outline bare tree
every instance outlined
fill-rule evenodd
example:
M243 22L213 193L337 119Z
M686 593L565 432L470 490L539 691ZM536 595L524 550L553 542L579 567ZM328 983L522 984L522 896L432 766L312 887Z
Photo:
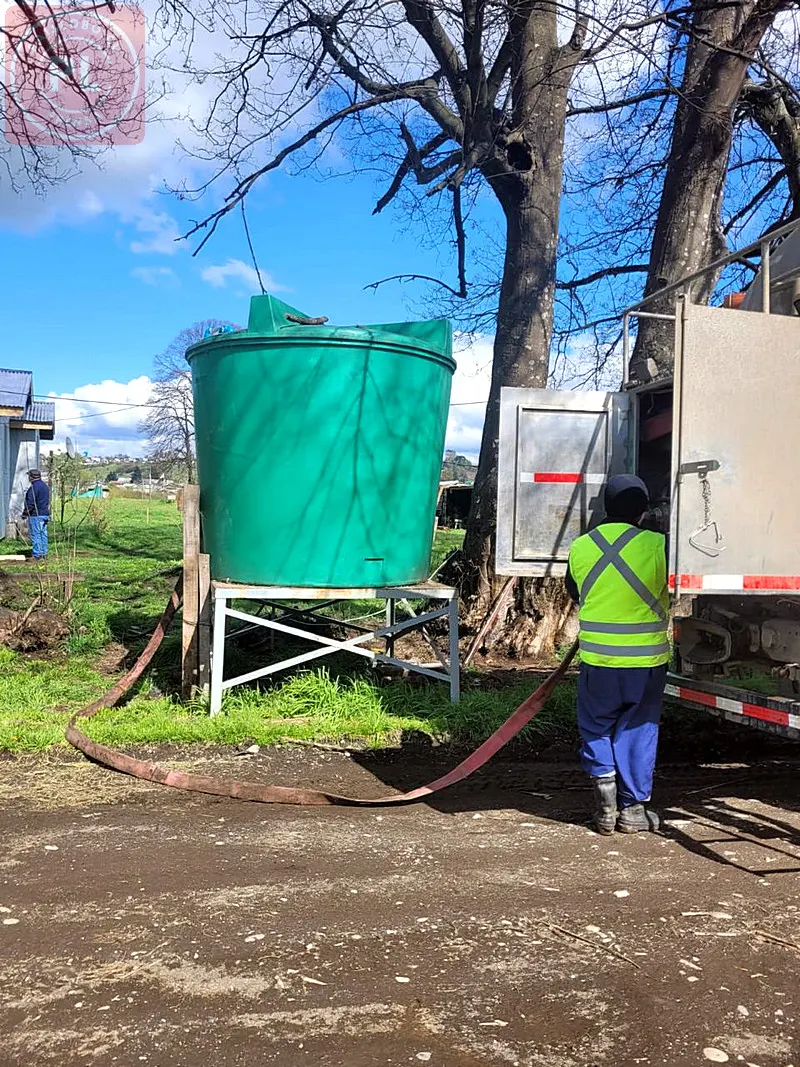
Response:
M217 77L220 88L204 131L218 170L202 190L181 190L183 196L198 195L233 175L233 185L221 206L193 228L205 244L223 218L239 206L262 177L279 168L324 164L325 149L334 137L351 137L358 163L387 171L387 184L374 209L380 212L398 198L414 204L416 191L452 225L456 282L437 285L460 298L467 294L467 223L478 199L489 192L501 211L503 234L500 241L503 269L497 308L492 382L466 545L466 585L476 611L482 613L499 587L493 568L499 399L501 386L543 386L547 382L553 314L565 127L570 87L581 69L596 74L606 59L612 65L620 53L645 49L665 16L658 0L587 2L574 8L547 0L403 0L387 4L369 0L349 0L331 8L310 0L257 0L253 5L224 0L196 15L205 25L224 25L233 47L214 69L199 69L190 49L186 64L202 78ZM166 15L179 18L189 38L193 28L182 11L165 3Z
M555 302L569 322L561 337L594 330L601 360L614 350L615 297L601 291L613 276L641 291L642 277L664 277L666 259L682 268L711 249L731 137L731 117L742 82L767 27L790 0L587 1L573 6L546 0L403 0L388 4L359 0L324 7L314 0L223 0L193 15L206 28L223 25L231 45L224 58L202 68L190 49L195 22L168 0L164 0L164 18L177 20L187 35L187 65L200 79L217 78L219 89L204 129L215 172L205 187L180 193L198 197L221 182L229 183L223 203L193 228L202 246L264 176L277 169L324 168L329 144L350 145L357 164L387 175L375 212L397 203L442 236L443 219L451 234L456 281L428 280L454 303L469 297L467 236L488 193L500 211L500 229L495 244L502 271L495 291L490 269L477 283L480 309L474 318L495 327L491 389L466 543L465 587L476 613L481 615L500 587L493 567L499 398L501 386L544 386L548 381ZM564 613L532 583L523 584L509 617L510 649L526 653L551 646ZM563 273L556 278L566 130L577 160L570 162L571 204L586 196L562 250ZM710 211L683 241L673 232L685 228L686 184ZM586 143L595 147L596 168L580 153ZM631 217L615 232L623 204ZM649 253L656 218L659 244ZM620 165L612 177L606 157ZM660 179L666 176L666 195L659 196ZM420 277L412 269L401 280Z
M722 203L734 130L734 117L749 67L753 64L759 45L779 12L795 6L790 0L742 0L734 5L724 0L694 4L693 17L686 27L689 41L648 268L645 296L723 256L727 246L722 228ZM672 371L673 339L662 323L650 319L641 321L631 362L632 377L646 381ZM692 299L706 303L715 288L718 276L707 274L693 288ZM655 300L648 310L662 312L670 309Z
M191 371L185 353L194 344L218 329L227 327L237 329L233 324L221 320L211 319L196 323L182 330L164 351L154 358L155 371L149 411L139 430L148 437L147 459L164 469L177 468L182 478L191 483L196 480L194 429L194 414Z

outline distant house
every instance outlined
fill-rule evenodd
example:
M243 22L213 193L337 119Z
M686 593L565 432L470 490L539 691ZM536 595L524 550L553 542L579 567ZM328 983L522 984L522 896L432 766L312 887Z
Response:
M20 513L28 484L27 471L40 466L40 440L53 441L55 426L55 403L34 401L32 372L0 368L0 536L15 536L14 520Z

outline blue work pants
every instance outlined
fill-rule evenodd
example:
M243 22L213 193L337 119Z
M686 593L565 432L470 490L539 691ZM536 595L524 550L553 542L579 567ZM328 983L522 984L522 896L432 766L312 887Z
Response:
M651 796L659 728L667 670L666 666L648 668L640 667L618 668L582 664L579 678L577 719L581 742L581 759L584 769L593 777L617 776L619 804L621 808L648 801Z
M47 528L48 518L40 516L29 516L29 530L32 546L32 553L34 558L38 559L47 557L48 553L48 533Z

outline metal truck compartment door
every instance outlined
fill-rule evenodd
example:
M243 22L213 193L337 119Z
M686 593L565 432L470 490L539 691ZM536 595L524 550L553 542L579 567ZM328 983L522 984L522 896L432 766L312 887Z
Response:
M761 593L800 590L800 421L797 402L800 397L800 321L796 318L689 304L679 301L676 337L671 550L671 584L683 593Z
M497 574L528 576L564 575L571 542L602 516L602 487L609 474L625 472L629 461L629 396L619 393L502 388L500 410L496 567Z

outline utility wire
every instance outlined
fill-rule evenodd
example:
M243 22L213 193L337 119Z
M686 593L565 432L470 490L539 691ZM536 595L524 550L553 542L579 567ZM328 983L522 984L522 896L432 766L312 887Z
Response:
M143 406L141 405L129 405L127 406L115 408L110 411L106 411L76 416L61 420L64 422L71 423L97 417L103 417L117 413L131 410Z
M34 394L34 399L44 399L52 401L69 401L76 404L86 404L114 406L121 403L117 401L111 401L87 398L57 397L50 395ZM147 408L158 407L156 403L132 403L116 408L120 411L137 408ZM448 407L474 406L488 403L489 398L465 402L451 402ZM93 415L86 415L79 418L96 417ZM97 413L97 415L108 414L113 412ZM64 421L77 421L77 419L69 419Z
M86 403L114 406L124 403L129 407L151 407L156 405L149 403L139 403L81 398L66 396L57 396L41 394L34 394L34 399L55 401L70 401L77 404Z

